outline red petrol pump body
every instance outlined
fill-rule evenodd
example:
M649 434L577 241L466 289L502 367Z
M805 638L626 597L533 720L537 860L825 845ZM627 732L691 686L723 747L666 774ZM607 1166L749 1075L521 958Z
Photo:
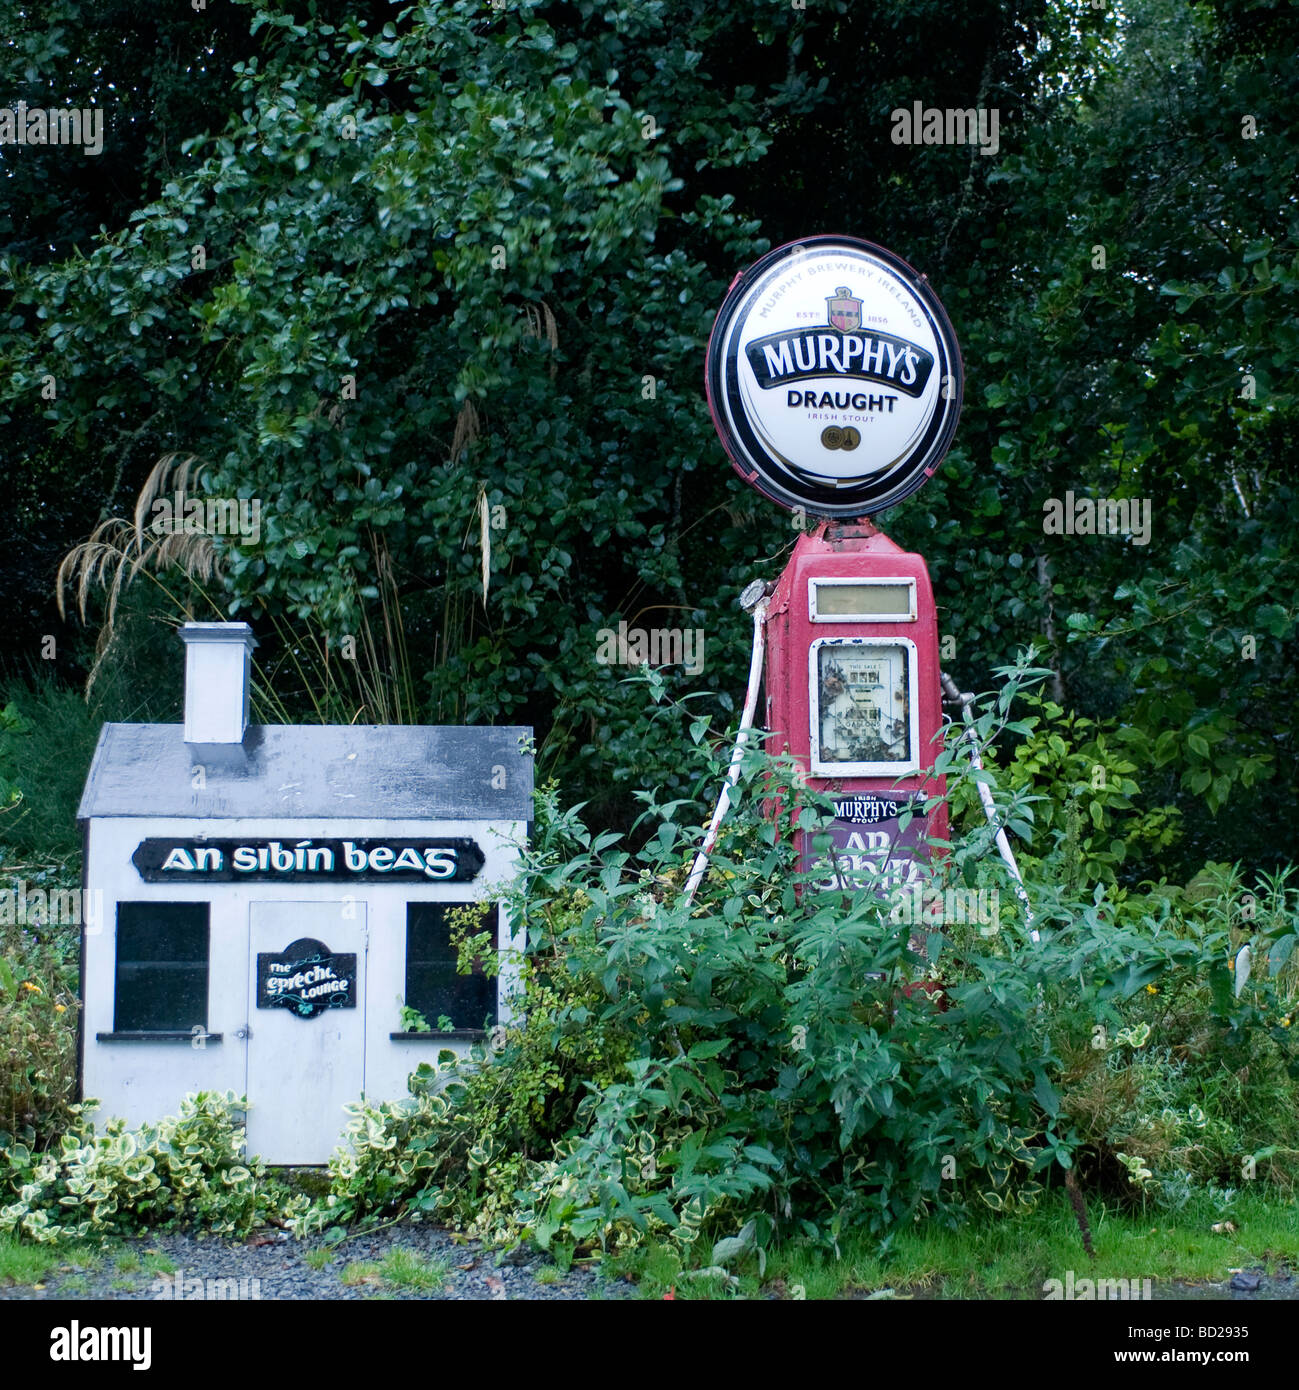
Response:
M836 814L829 828L839 877L850 886L872 877L880 889L908 885L926 851L925 837L947 838L946 804L925 818L925 799L944 794L945 780L930 776L942 723L937 618L928 572L922 556L904 551L870 523L826 524L800 537L768 603L767 723L770 752L791 754L801 766L809 784L833 796ZM803 868L812 869L811 846L803 845Z
M874 526L871 517L912 495L933 474L951 445L962 400L963 372L954 330L926 279L893 253L854 237L818 236L772 250L734 280L719 313L707 348L706 385L713 421L735 468L750 485L796 514L802 534L767 601L766 721L773 751L793 754L809 785L832 796L836 812L830 831L839 883L873 882L879 889L908 883L929 851L924 840L948 834L945 803L926 819L924 801L945 792L944 781L931 776L942 722L937 618L928 571L922 556L904 551ZM811 846L803 844L802 864L812 869Z

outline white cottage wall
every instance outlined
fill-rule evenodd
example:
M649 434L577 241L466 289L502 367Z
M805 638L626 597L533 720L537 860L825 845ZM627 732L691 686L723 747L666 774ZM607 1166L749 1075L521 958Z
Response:
M104 913L99 930L86 935L84 960L83 1095L100 1100L99 1122L121 1114L134 1126L174 1112L185 1094L201 1089L246 1092L248 1047L236 1034L257 1020L249 996L250 907L253 902L339 902L351 895L366 905L369 939L366 973L364 1090L368 1099L394 1099L406 1094L406 1078L423 1059L432 1062L442 1046L463 1054L471 1045L467 1040L392 1040L389 1035L400 1030L398 996L405 993L406 903L492 900L511 877L526 833L525 822L310 818L184 819L153 817L92 818L87 829L87 888L103 892ZM130 858L146 837L201 838L279 840L287 844L304 839L423 839L470 836L485 855L485 864L473 883L293 882L211 882L196 874L195 882L145 883ZM210 903L209 1033L222 1035L220 1041L96 1041L96 1034L113 1032L116 906L120 901L201 902ZM516 1016L511 999L518 988L517 962L506 962L500 984L502 1022ZM503 905L500 914L501 947L516 952L523 945ZM275 1096L248 1096L254 1104L275 1104Z

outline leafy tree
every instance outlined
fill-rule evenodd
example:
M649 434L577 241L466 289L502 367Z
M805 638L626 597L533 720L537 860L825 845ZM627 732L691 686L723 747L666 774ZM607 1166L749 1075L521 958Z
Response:
M929 0L779 5L440 3L393 9L246 3L190 30L196 44L135 58L128 77L133 109L167 113L167 134L129 147L138 167L118 205L99 198L103 233L76 222L48 253L9 240L10 312L0 328L0 405L36 545L81 540L95 521L68 508L79 479L104 510L126 514L159 455L198 456L210 492L261 501L259 538L221 540L217 608L255 622L287 717L311 717L322 672L304 654L328 652L336 673L343 635L375 630L383 679L408 691L400 707L419 719L532 721L544 735L541 766L600 798L598 817L620 817L636 785L690 792L676 756L686 729L652 723L639 688L596 660L596 631L619 621L705 630L705 674L663 673L675 693L694 688L724 721L747 664L747 623L729 600L756 571L773 576L794 532L726 467L698 389L704 342L730 276L772 244L835 226L893 247L929 274L952 315L967 358L967 402L956 446L938 477L883 524L931 562L961 684L973 683L1030 637L1046 640L1060 703L1140 727L1154 765L1134 770L1146 795L1219 810L1268 777L1283 795L1293 777L1286 720L1295 633L1287 467L1293 436L1294 150L1295 20L1286 8L1242 0L1136 0L1121 11L1013 0L957 8ZM895 145L889 112L912 102L997 108L1000 150ZM1151 541L1046 535L1042 504L1066 494L1150 500ZM11 45L50 91L118 54L124 2L93 41L41 42L30 25ZM1188 849L1293 853L1293 831L1254 835L1242 814L1188 833Z

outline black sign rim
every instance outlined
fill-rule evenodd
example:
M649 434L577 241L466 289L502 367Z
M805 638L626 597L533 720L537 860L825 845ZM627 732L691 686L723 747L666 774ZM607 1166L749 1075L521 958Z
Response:
M927 280L899 255L875 243L848 235L820 234L785 243L765 254L734 278L711 330L705 361L705 389L712 421L735 471L760 493L789 511L801 507L814 515L851 519L880 513L913 495L934 473L952 445L963 403L964 371L959 342L945 308ZM835 246L865 253L878 260L908 285L929 320L939 348L936 370L951 379L955 388L905 459L853 489L823 487L770 459L737 408L721 409L723 396L728 403L737 399L737 343L733 341L724 359L723 350L733 321L754 283L791 256Z

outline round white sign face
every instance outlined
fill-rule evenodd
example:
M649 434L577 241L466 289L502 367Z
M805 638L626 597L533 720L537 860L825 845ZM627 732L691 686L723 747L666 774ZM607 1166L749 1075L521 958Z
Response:
M736 469L753 486L782 505L825 516L854 517L877 513L912 494L931 476L950 446L962 402L963 372L956 336L939 300L922 277L892 252L853 237L816 236L772 250L735 280L719 312L707 349L706 386L714 424Z

